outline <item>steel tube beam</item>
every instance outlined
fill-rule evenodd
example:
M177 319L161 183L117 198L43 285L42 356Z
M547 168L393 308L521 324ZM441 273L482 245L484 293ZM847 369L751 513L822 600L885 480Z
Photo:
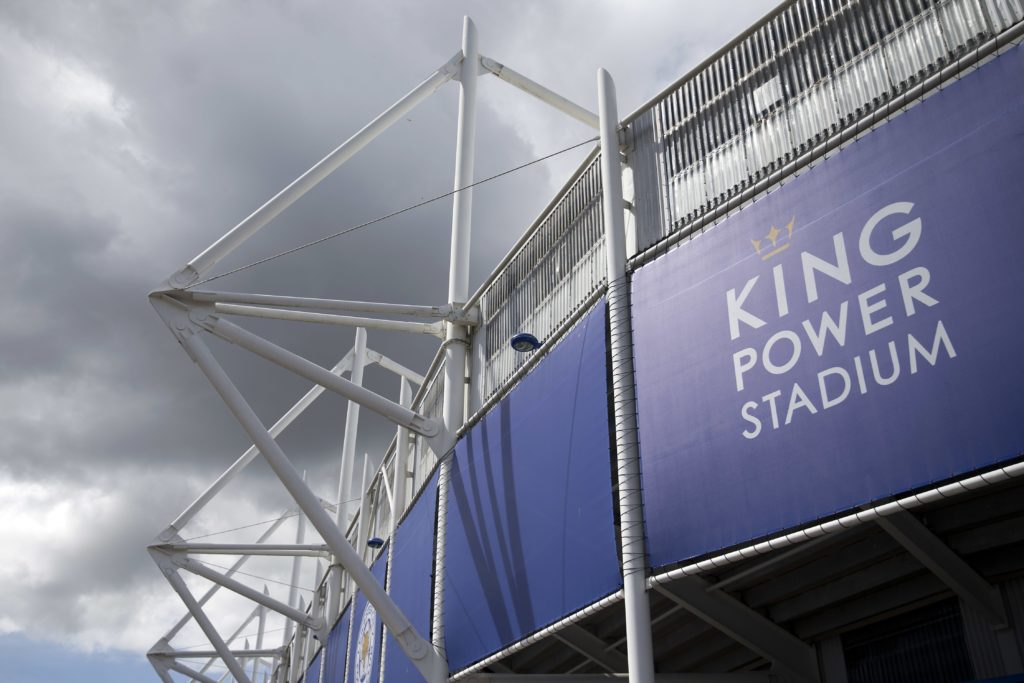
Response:
M167 663L167 668L187 676L195 681L199 681L202 683L218 683L217 681L179 662L172 659Z
M299 625L296 631L296 636L291 648L291 658L290 665L289 680L295 683L305 674L305 642L308 637L309 628ZM300 610L305 610L305 602L300 598L299 606Z
M599 68L597 77L600 123L602 198L606 243L608 288L607 295L610 336L613 410L614 414L617 467L618 501L621 524L621 548L628 663L631 683L653 683L654 670L649 601L646 589L646 561L642 497L638 451L629 285L625 269L627 260L618 131L619 127L614 82L607 71Z
M352 507L351 503L355 462L355 453L357 444L360 413L360 403L349 399L346 410L345 432L344 430L337 494L339 505L336 515L336 523L340 529L345 529L348 524L349 511ZM367 336L365 329L356 329L355 336L351 382L362 388L366 360Z
M262 651L266 625L267 607L262 607L259 611L257 635L256 650L258 652ZM263 661L259 658L265 655L257 655L257 658L253 661L252 672L252 676L254 683L256 679L258 666ZM270 650L271 654L266 656L274 656L278 650ZM267 588L264 586L264 593L268 594Z
M297 607L298 593L298 585L301 575L302 556L296 555L293 560L291 571L289 592L287 602L290 607ZM295 545L300 545L304 543L305 537L305 517L300 513L297 518L296 535ZM283 640L283 644L287 644L291 640L294 630L294 623L290 620L286 620L284 629ZM303 481L306 482L306 476L304 471L303 476Z
M235 462L184 511L180 514L160 538L167 541L175 534L181 531L188 522L201 510L258 455L258 449L251 445ZM271 436L277 437L325 391L325 387L318 384L313 387L288 410L284 413L270 429ZM349 368L351 361L351 351L332 368L330 372L339 376Z
M393 512L394 497L391 484L386 475L386 469L383 462L380 472L380 478L385 490L387 501L389 506L389 510Z
M347 405L337 492L338 506L335 517L335 522L338 528L343 530L347 528L348 524L354 467L355 453L357 442L360 407L359 403L350 400ZM332 621L340 615L341 607L342 581L341 571L335 558L328 569L330 577L329 586L328 620ZM362 387L366 358L366 329L358 328L355 334L351 380L354 385Z
M655 589L718 630L751 650L777 664L797 681L816 683L820 680L815 649L770 620L734 598L720 591L708 591L709 582L699 577L686 577L666 586L656 586Z
M368 489L369 467L369 458L368 454L364 453L360 487L362 491L360 499L359 512L356 537L356 546L362 556L365 552L369 529L370 497Z
M367 328L428 335L443 338L443 322L429 323L389 320L276 308L220 303L215 303L214 308L218 313L258 318Z
M162 683L175 683L174 679L170 676L168 662L163 658L152 655L147 655L147 658L150 664L160 679Z
M178 595L222 660L238 683L251 683L244 672L241 666L219 634L175 568L168 562L163 562L164 558L171 559L167 555L151 550L151 554L161 569L172 588Z
M495 60L481 56L480 63L483 68L507 83L594 129L599 129L599 117L593 113Z
M170 278L169 283L172 287L180 289L192 284L211 268L319 183L379 135L396 122L402 120L407 113L437 90L454 76L458 56L437 70L424 81L351 137L206 249Z
M194 554L245 555L284 556L302 555L300 556L323 556L329 554L326 546L322 544L303 544L299 545L279 544L215 544L193 543L182 543L180 544L168 544L164 547L171 551L179 551Z
M280 650L276 648L266 649L259 646L255 648L246 648L239 650L231 650L232 654L237 658L247 658L276 656L280 654ZM163 656L180 659L215 657L219 656L216 650L190 650L188 651L176 651Z
M999 590L978 573L914 516L908 512L900 512L886 517L878 517L877 524L961 598L976 608L995 628L1005 628L1010 624Z
M406 498L409 431L404 427L398 425L397 429L394 460L395 464L394 479L391 504L392 508L392 546L394 546L394 537L400 517L404 511ZM403 376L400 380L400 404L408 407L411 403L411 388L408 381Z
M428 680L439 665L438 655L418 633L405 616L376 580L326 511L321 507L319 499L305 484L297 471L215 359L206 344L195 334L183 334L181 341L184 347L203 372L262 454L290 494L351 576L381 617L382 621L422 675ZM238 679L244 682L244 675Z
M459 109L456 144L456 159L451 239L448 302L454 308L460 308L469 297L469 269L472 203L475 156L476 102L479 61L476 27L469 17L464 17ZM454 435L465 421L465 392L467 328L449 322L446 340L442 408L445 428ZM452 459L446 452L435 449L440 460L437 529L435 539L435 563L433 613L430 636L435 647L444 652L444 586L446 547L445 524L447 509L447 491ZM427 683L445 683L448 678L447 661L427 679Z
M611 673L625 673L628 669L628 659L613 649L609 649L609 645L593 634L577 624L572 624L553 636Z
M186 613L164 636L165 640L170 641L190 621L192 617L191 613ZM258 538L257 543L261 543L265 539L270 537L281 525L288 516L287 512L286 514L280 517ZM242 556L225 572L225 576L230 577L234 574L246 563L249 558L248 556ZM201 606L205 605L219 590L222 586L214 585L196 602Z
M367 348L367 362L376 364L383 368L392 372L417 385L421 386L426 381L424 376L394 361L380 353ZM405 406L410 407L411 403Z
M341 377L306 359L266 340L230 322L211 315L207 320L210 324L208 328L214 335L248 350L278 365L312 381L374 411L393 422L405 425L411 430L428 438L440 435L443 430L440 424Z
M319 593L315 592L311 598L310 609L310 613L313 619L325 622L325 627L320 632L320 636L326 644L326 637L329 632L329 626L323 614L323 604ZM312 662L317 639L312 631L307 633L305 645L305 652L303 662L304 669L308 667Z
M469 267L471 218L473 191L471 187L474 179L476 115L476 99L479 55L477 47L476 27L469 17L465 17L462 49L463 59L459 76L460 84L459 112L456 145L456 160L453 209L449 281L449 304L455 309L465 302L469 293Z
M308 309L331 310L350 312L464 320L471 323L477 320L479 316L460 311L453 311L450 306L428 306L356 301L248 293L191 291L187 295L196 302L211 303L240 304Z
M315 630L322 628L323 624L316 621L306 614L266 595L262 592L252 588L234 579L226 577L222 574L198 561L188 557L180 555L171 559L176 565L185 570L207 579L247 598L258 604L263 605L286 617Z
M264 608L261 606L257 606L250 613L239 625L236 629L224 642L230 647L233 642L237 639L253 620L258 616L259 610ZM216 655L212 655L210 659L206 662L200 670L200 673L204 673L213 665L216 660ZM291 623L289 619L285 623Z

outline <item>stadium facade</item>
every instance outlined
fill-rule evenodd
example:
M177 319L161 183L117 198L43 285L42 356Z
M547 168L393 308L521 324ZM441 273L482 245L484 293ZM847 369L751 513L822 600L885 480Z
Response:
M210 652L236 681L398 683L428 680L571 683L628 675L630 681L913 681L1024 680L1024 362L1017 343L1024 332L1023 216L1024 212L1024 4L1019 0L793 0L782 5L639 110L620 120L609 75L599 73L599 112L592 113L479 53L471 21L459 55L151 294L160 315L250 435L254 445L149 547L189 612L148 654L161 679L216 680L173 640L192 618L210 639ZM449 301L434 308L218 292L200 286L212 266L409 109L452 79L461 89L456 190L472 185L476 78L494 75L599 130L600 143L475 294L467 290L470 189L455 193ZM325 389L350 399L341 477L352 482L358 405L396 423L396 436L376 473L364 473L358 510L323 503L305 485L274 438ZM265 456L323 542L278 544L268 542L285 517L252 545L186 543L178 533L247 463ZM208 332L317 383L275 426L265 428L201 341ZM225 319L252 316L357 326L356 346L332 369L319 367ZM325 570L309 604L256 591L236 577L247 557L264 554L315 557ZM235 633L272 610L290 619L283 644L244 646L212 625L202 607L220 587L250 597L256 608ZM367 348L366 328L434 334L444 341L422 376ZM368 362L399 374L396 400L359 386ZM227 574L194 559L207 552L240 555ZM180 577L183 570L209 578L215 587L197 598Z

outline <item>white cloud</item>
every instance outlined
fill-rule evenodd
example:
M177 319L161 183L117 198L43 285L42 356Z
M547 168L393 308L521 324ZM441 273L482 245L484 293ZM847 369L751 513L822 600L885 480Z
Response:
M0 583L0 633L18 632L87 649L144 650L181 615L181 605L146 556L145 545L247 445L242 434L145 304L147 290L457 51L462 13L476 18L483 52L593 110L596 67L607 67L618 83L620 114L626 114L768 9L772 2L704 3L577 2L317 4L139 3L4 3L0 10L0 149L0 261L9 282L0 303ZM374 144L276 224L247 255L302 241L450 188L455 124L452 86ZM348 241L268 266L245 283L297 282L350 298L376 295L414 302L443 293L448 217L436 207ZM584 139L592 132L491 78L482 80L477 170L481 177ZM474 253L487 255L486 272L571 171L581 152L480 190L474 208ZM280 510L284 496L260 462L188 531L198 535L268 519ZM335 472L341 408L336 402L318 414L307 440L289 435L289 444L312 472ZM294 387L240 363L232 367L260 413L271 414L292 399ZM209 606L216 622L229 632L250 606L225 593ZM301 338L293 343L334 358L347 338ZM286 582L288 562L254 561L247 572ZM403 353L385 338L380 350L414 366L426 353ZM369 428L366 437L375 443L391 438L388 430ZM177 643L203 642L192 624ZM221 539L252 540L260 529L250 529ZM334 481L319 481L319 492L333 495ZM305 585L312 583L312 563L306 562ZM269 584L283 598L287 587ZM243 577L259 588L264 579Z

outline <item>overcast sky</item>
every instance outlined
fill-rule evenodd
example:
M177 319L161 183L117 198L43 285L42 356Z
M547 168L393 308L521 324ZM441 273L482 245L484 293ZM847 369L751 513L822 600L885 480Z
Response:
M148 305L147 292L458 51L463 14L474 16L481 52L596 110L595 70L604 65L617 81L620 114L626 115L773 7L773 0L510 2L183 2L5 0L0 6L0 307L0 665L4 682L156 680L141 656L183 610L145 553L145 545L248 446L245 436ZM218 267L219 272L448 191L452 183L458 86L449 84ZM446 295L451 201L444 200L340 239L217 281L220 289L441 305ZM481 78L476 177L485 177L592 137L593 132L490 78ZM479 187L474 198L471 289L476 287L586 154L586 147ZM345 402L326 395L281 443L323 497L334 499ZM266 520L288 505L266 465L259 462L189 529L192 537ZM213 348L265 421L272 421L308 388L305 383L219 344ZM352 344L352 332L339 328L313 330L280 323L250 327L328 366ZM412 340L371 333L370 346L422 371L437 347L427 337ZM365 412L358 450L379 457L392 429ZM210 607L221 631L231 631L250 606L225 596ZM287 563L253 563L251 574L287 579ZM389 375L367 371L369 386L394 394ZM200 645L203 637L190 629L175 644ZM253 540L256 527L215 540ZM287 588L271 583L272 593L283 598Z

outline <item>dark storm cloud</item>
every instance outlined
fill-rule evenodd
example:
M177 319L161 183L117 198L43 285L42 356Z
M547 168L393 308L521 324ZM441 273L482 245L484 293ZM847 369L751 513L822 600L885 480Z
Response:
M139 647L158 627L141 628L137 599L160 600L156 613L175 603L143 552L145 543L248 446L241 431L153 313L144 294L452 56L459 47L462 14L475 15L484 52L593 108L595 68L606 64L618 79L621 112L628 112L768 8L765 2L738 3L725 19L691 3L639 6L632 12L591 2L461 3L249 3L23 2L0 4L0 243L0 495L0 507L39 506L41 522L19 517L2 532L22 556L41 557L35 567L11 561L0 575L0 593L18 596L0 606L0 628L117 647ZM451 83L216 268L221 272L451 190L458 88ZM206 288L415 303L442 303L446 295L451 199L445 199L351 235L209 283ZM493 81L481 80L476 177L485 177L588 138L594 133ZM479 282L547 202L585 149L482 186L475 192L472 284ZM345 403L327 395L282 442L300 469L309 469L320 495L333 499ZM264 419L271 423L309 385L223 344L210 344ZM329 367L353 343L351 330L249 322L241 323ZM223 526L276 512L285 498L265 465L257 462L233 491L250 501L224 514ZM431 358L437 343L370 332L370 346L420 371ZM379 458L393 428L365 411L359 449ZM393 396L398 383L380 370L368 370L367 386Z

